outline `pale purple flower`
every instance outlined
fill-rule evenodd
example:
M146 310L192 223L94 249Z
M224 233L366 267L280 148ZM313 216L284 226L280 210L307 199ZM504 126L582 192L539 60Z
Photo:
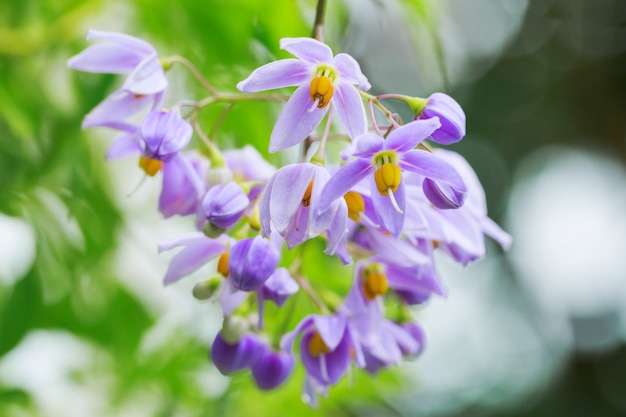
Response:
M269 152L273 152L296 145L302 141L315 130L332 104L349 136L355 138L366 132L367 127L364 107L359 93L355 85L364 90L370 89L370 85L356 60L349 55L341 53L334 56L331 49L323 43L311 38L282 38L279 46L298 58L284 59L269 63L258 68L246 79L237 84L237 88L241 91L249 93L292 86L298 86L286 104L275 125L270 138Z
M253 291L259 289L263 284L275 271L281 254L265 239L259 236L253 238L243 239L235 243L231 249L228 263L229 279L234 289L245 291Z
M249 199L239 185L233 181L226 184L219 184L212 187L208 190L202 202L204 214L209 222L221 229L226 229L232 226L241 219L244 212L250 203Z
M205 191L206 187L203 180L206 176L208 169L208 165L206 159L187 154L181 152L174 158L163 164L163 171L162 187L159 199L159 210L166 218L176 215L184 216L196 213L201 201L200 197Z
M296 281L291 276L286 268L278 268L265 282L259 291L259 294L262 300L272 300L276 305L281 306L284 304L288 297L294 294L298 291L299 287Z
M96 73L128 74L123 86L112 94L86 116L82 127L99 126L115 128L115 123L124 120L152 103L152 110L160 109L163 99L163 94L168 84L165 74L157 53L153 46L142 40L125 34L93 30L89 30L86 40L94 40L99 42L88 47L80 53L69 59L67 63L69 67L77 70Z
M162 161L166 161L182 150L189 142L193 133L193 130L190 124L182 118L178 111L158 111L149 112L144 118L141 127L141 139L140 144L146 157Z
M414 172L457 191L459 198L456 205L462 205L467 188L462 178L452 166L432 153L414 148L441 126L437 118L430 119L413 121L392 131L385 139L377 135L367 134L358 138L354 155L354 159L339 169L327 183L320 197L320 206L323 211L329 204L342 196L362 180L369 177L370 193L377 214L384 228L396 237L400 235L404 222L404 215L406 204L405 184L402 180L402 170Z
M441 144L448 145L459 141L465 136L466 130L466 117L464 112L460 105L453 98L446 94L442 93L433 93L426 101L425 107L422 111L418 118L421 119L427 119L435 117L440 119L441 127L434 131L431 135L430 139Z
M259 203L261 229L264 236L269 236L273 227L285 240L289 249L328 230L332 230L326 250L326 254L333 254L340 242L346 229L347 215L347 206L343 199L331 202L322 211L319 206L321 190L330 178L330 174L325 168L309 163L302 163L289 165L282 168L274 175L267 185Z

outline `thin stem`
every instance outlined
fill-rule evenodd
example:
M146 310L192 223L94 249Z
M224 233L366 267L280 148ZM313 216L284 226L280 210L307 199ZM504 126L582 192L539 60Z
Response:
M318 0L314 25L312 37L322 42L324 37L323 35L324 15L326 3L326 0Z
M185 58L181 56L174 56L166 58L169 63L179 63L185 66L193 75L208 92L213 95L217 94L217 90L203 77L201 73L193 63Z
M373 127L377 134L377 135L382 136L382 132L381 132L375 117L373 101L370 100L369 102L370 118L371 118Z
M228 104L228 106L221 111L210 132L209 133L209 137L213 139L217 131L224 121L227 115L234 106L236 104L232 102Z
M378 97L361 90L359 90L360 95L365 99L371 102L382 112L392 125L396 128L400 126L395 119L394 114L381 103Z
M307 279L301 275L302 261L301 256L298 256L290 266L288 270L290 274L298 284L301 289L308 295L311 300L319 309L323 314L330 314L330 311L326 305L313 289Z

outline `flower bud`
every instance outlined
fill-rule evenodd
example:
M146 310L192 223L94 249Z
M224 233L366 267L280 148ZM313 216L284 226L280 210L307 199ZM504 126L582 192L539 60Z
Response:
M248 198L241 188L235 182L230 182L226 184L219 184L214 186L209 189L204 198L202 203L205 215L210 223L222 229L227 229L236 223L241 217L249 204Z
M460 207L464 204L467 194L467 193L455 189L445 184L436 183L436 182L426 177L422 185L424 193L430 202L435 206L441 209L455 209Z
M226 342L220 333L216 337L213 343L210 354L212 361L221 373L225 375L241 370L254 365L262 352L263 346L262 342L253 334L245 334L236 343L230 343Z
M431 134L431 140L446 145L460 141L465 136L466 128L466 117L464 112L460 105L451 97L442 93L434 93L429 97L425 107L419 116L419 119L428 119L434 117L438 117L442 126Z
M241 240L233 245L230 252L229 265L229 271L232 284L235 289L246 291L253 291L259 289L263 284L274 272L278 263L280 255L278 251L266 240L259 236Z
M264 350L257 359L255 364L251 367L252 375L257 386L262 390L270 390L278 387L287 379L294 367L294 360L293 356L285 352L277 352L266 346Z
M199 300L206 300L211 298L216 292L222 280L220 277L213 277L211 279L199 282L193 287L192 293L195 298Z

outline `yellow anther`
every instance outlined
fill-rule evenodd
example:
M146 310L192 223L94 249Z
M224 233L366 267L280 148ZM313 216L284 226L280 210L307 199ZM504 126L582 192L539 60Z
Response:
M314 331L313 335L309 341L308 346L309 352L312 356L316 357L330 352L329 347L325 343L320 334L316 331Z
M261 229L260 218L259 206L258 201L253 205L253 210L250 216L249 217L249 223L252 228L257 231Z
M306 207L310 206L311 193L312 195L313 180L311 180L302 198L302 205Z
M220 256L218 260L217 271L223 276L228 278L229 272L228 264L229 260L229 252L225 252L220 255Z
M312 102L317 103L317 107L321 109L328 105L332 97L334 92L334 88L331 81L329 77L325 75L315 76L312 80L310 86L310 97Z
M378 190L381 195L386 196L388 195L388 191L390 190L395 193L399 186L401 179L401 173L400 168L398 165L391 163L383 163L375 172L375 182Z
M139 161L139 165L146 174L150 176L154 176L162 169L163 165L162 161L143 156L140 156Z
M365 209L364 199L358 192L348 191L344 196L348 209L348 216L356 222L360 222L361 213L363 213Z
M376 298L376 296L381 296L387 293L388 289L388 281L386 275L381 271L374 264L369 267L364 268L361 277L363 294L368 300L372 300Z

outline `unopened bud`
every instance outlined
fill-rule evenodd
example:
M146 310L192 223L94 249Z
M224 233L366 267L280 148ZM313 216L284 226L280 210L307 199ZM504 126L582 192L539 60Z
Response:
M193 287L192 294L196 299L201 300L206 300L211 298L215 294L219 287L221 282L222 281L220 277L213 277L211 279L199 282Z

